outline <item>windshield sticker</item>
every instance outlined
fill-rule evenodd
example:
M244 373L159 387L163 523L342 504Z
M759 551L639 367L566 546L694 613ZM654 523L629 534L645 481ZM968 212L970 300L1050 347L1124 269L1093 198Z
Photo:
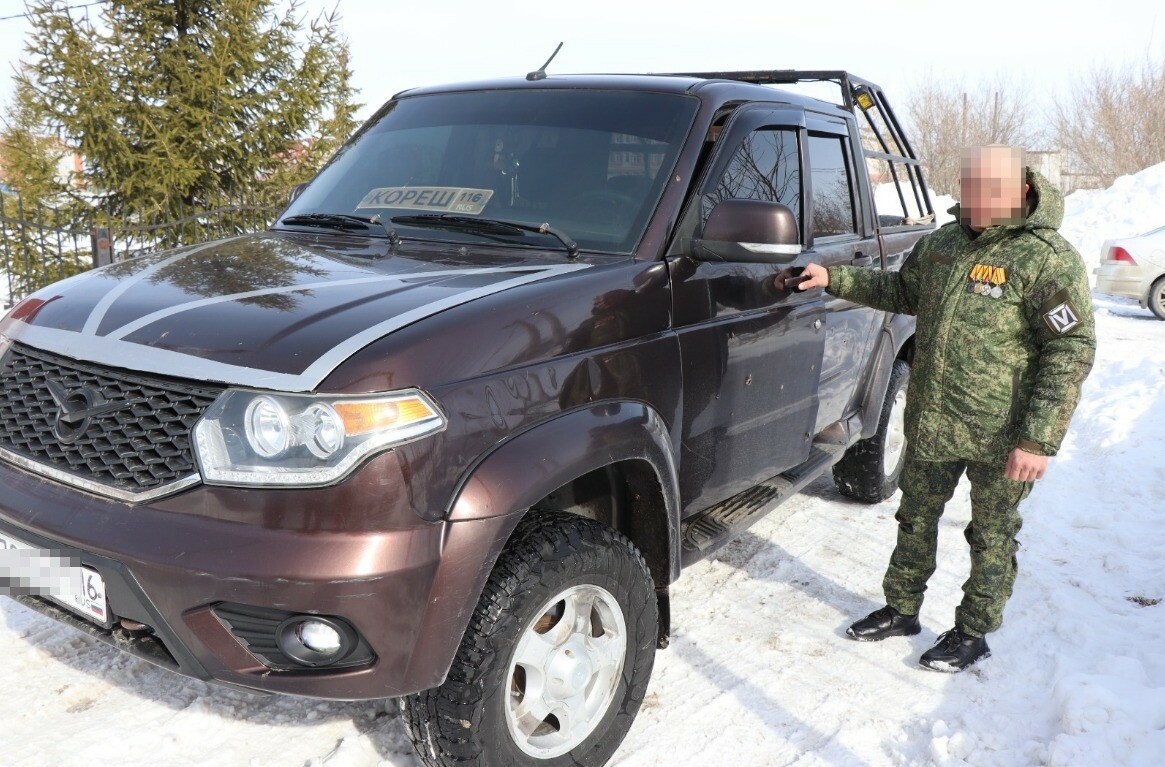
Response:
M493 190L487 189L440 187L390 187L371 190L356 207L358 208L399 208L475 215L481 213L493 194Z

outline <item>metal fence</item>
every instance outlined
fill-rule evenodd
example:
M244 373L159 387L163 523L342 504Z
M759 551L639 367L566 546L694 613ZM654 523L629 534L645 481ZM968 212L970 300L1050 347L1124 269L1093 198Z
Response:
M180 208L174 218L154 223L145 215L127 216L120 222L109 222L90 206L74 201L26 201L16 194L0 193L0 303L7 307L42 286L85 270L159 249L187 245L264 229L272 222L283 207L255 196L225 196L202 207Z

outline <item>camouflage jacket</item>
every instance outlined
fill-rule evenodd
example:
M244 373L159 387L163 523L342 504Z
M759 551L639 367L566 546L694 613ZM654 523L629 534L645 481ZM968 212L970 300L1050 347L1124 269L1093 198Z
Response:
M955 219L919 241L897 273L842 266L830 267L830 294L883 310L917 315L914 357L906 408L906 436L921 460L965 460L1003 464L1013 447L1053 456L1059 449L1095 354L1094 320L1086 271L1079 253L1056 231L1063 218L1063 195L1038 173L1029 169L1029 215L1023 224L988 227L976 237Z

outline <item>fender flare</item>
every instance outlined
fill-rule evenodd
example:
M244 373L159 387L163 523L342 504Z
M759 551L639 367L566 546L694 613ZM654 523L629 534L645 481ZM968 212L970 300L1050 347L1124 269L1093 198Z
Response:
M650 464L663 493L663 524L652 529L666 537L666 583L656 582L661 589L678 577L680 566L679 493L675 458L671 448L671 435L662 417L651 407L635 400L594 403L556 416L509 437L469 467L447 507L442 551L406 675L408 688L419 690L442 684L492 569L517 524L532 505L565 484L589 472L620 461L639 460Z
M450 522L513 515L511 530L532 505L556 489L589 472L621 461L640 460L651 466L662 493L667 565L663 572L653 567L657 580L666 573L666 585L677 579L680 569L680 515L678 473L668 426L658 412L645 403L634 401L610 401L578 408L540 423L508 439L478 460L466 473L445 512Z
M903 347L914 337L915 327L915 319L912 315L893 314L880 331L877 345L870 371L869 381L862 401L861 412L862 431L860 435L861 439L868 439L876 433L894 362L901 354Z

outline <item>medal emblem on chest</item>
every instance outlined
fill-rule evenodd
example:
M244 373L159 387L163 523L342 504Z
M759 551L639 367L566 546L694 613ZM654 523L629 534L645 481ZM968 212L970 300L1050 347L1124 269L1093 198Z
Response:
M979 264L974 264L969 276L969 292L975 294L993 298L1001 298L1003 294L1002 287L1007 278L1006 271L1001 267Z

